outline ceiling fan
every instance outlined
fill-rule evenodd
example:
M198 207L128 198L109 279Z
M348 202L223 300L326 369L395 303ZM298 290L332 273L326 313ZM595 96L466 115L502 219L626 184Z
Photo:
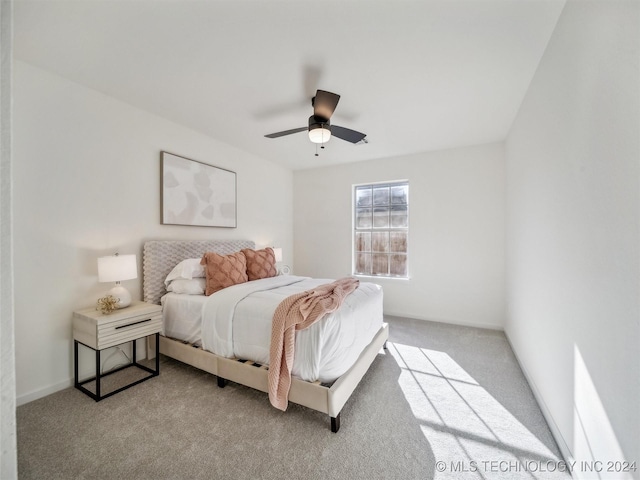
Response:
M308 130L309 138L313 143L320 144L325 143L333 136L355 144L365 140L366 134L340 126L330 124L330 118L334 111L341 96L334 93L318 89L311 102L315 112L309 118L307 126L265 135L268 138L276 138Z

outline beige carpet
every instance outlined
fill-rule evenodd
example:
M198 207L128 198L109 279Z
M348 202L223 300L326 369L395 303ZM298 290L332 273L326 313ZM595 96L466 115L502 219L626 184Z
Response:
M291 404L285 413L271 407L266 394L232 383L220 390L213 376L163 357L159 376L97 403L73 387L17 408L19 478L24 479L444 479L537 479L570 478L561 472L561 456L502 332L388 317L391 329L387 353L380 354L341 413L341 430L336 434L330 433L328 416Z

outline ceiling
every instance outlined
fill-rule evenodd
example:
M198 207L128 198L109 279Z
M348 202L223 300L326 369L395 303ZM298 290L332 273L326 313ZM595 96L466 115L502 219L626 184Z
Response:
M14 3L14 58L42 68L294 170L500 141L507 135L565 2L561 0L332 1L328 0L192 1L87 0L38 2L18 0ZM263 135L304 126L312 113L311 98L318 88L342 95L331 123L366 133L368 144L354 145L333 137L316 158L316 148L304 132L271 140Z

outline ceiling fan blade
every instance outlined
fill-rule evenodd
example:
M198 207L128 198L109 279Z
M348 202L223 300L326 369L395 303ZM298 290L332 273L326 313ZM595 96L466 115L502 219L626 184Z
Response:
M314 115L329 120L335 109L337 105L341 95L321 90L317 90L316 95L313 102L314 110Z
M366 136L366 134L353 130L335 125L331 125L331 135L341 139L355 144L363 140Z
M308 127L302 127L298 128L265 135L265 137L270 138L276 138L288 135L297 133L308 130Z

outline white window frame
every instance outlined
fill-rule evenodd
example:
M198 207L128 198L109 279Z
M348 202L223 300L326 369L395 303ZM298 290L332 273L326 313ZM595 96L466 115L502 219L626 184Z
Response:
M410 255L409 248L409 213L410 209L409 192L409 181L405 179L399 180L376 182L370 182L352 185L352 206L351 210L352 220L352 234L351 239L352 261L351 271L354 276L380 279L405 280L409 280L409 264L408 260ZM405 255L406 255L406 270L405 275L393 275L388 272L387 274L361 273L356 273L357 252L356 237L358 230L356 225L357 219L356 211L357 207L356 192L358 188L371 186L373 188L386 185L392 186L407 184L407 227L392 227L390 224L388 227L376 228L372 226L369 231L373 232L378 231L384 231L389 232L398 231L402 231L406 232L407 244ZM374 207L372 198L372 209Z

